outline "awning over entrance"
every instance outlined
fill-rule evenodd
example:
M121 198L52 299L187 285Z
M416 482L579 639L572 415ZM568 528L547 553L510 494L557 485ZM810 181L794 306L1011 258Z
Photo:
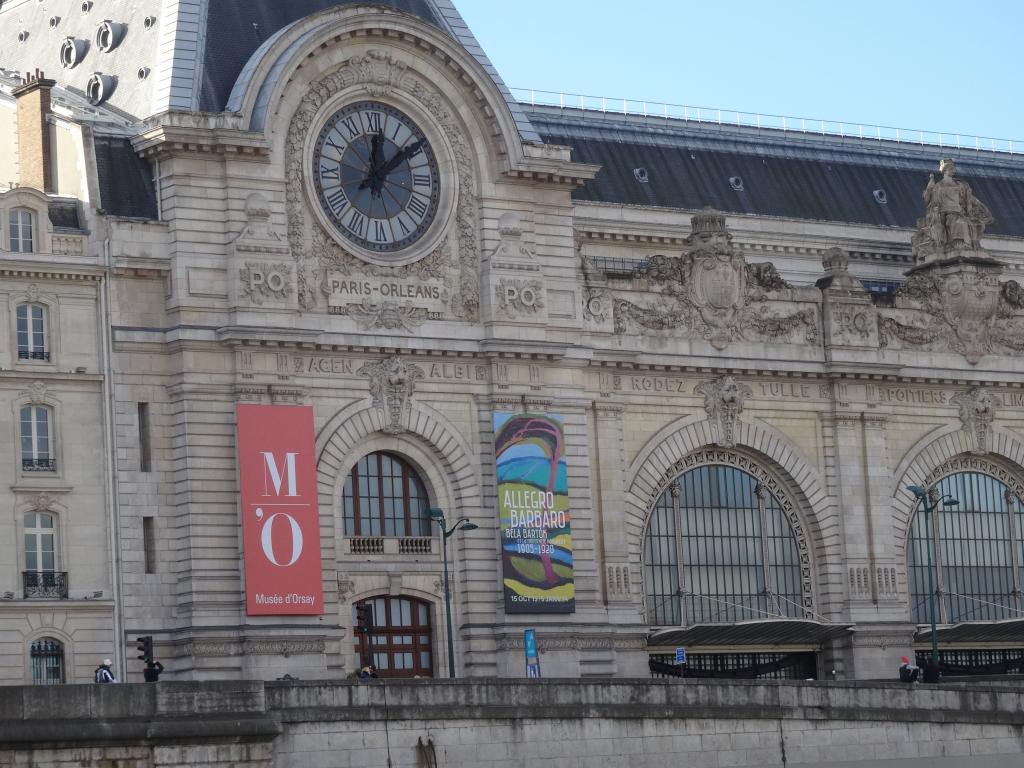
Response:
M1019 646L1024 645L1024 618L1018 618L991 622L967 622L937 629L936 636L939 643L998 643ZM915 633L915 642L930 642L931 634L929 627L924 627Z
M728 624L700 624L687 627L675 627L658 630L648 635L648 646L686 647L691 646L820 646L826 641L852 634L853 624L826 623L809 620L793 619L765 619Z

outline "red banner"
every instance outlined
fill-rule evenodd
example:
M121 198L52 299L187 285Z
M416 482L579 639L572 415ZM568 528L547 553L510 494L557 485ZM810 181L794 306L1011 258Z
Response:
M324 611L312 408L300 406L241 405L237 406L238 439L247 611L248 615L322 615Z

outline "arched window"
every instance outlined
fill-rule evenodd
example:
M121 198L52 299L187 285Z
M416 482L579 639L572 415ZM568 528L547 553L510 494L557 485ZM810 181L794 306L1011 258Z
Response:
M23 406L20 410L20 433L22 470L27 471L52 471L56 468L51 443L51 410L46 406Z
M49 361L49 356L46 340L46 312L44 307L38 304L19 304L16 309L16 323L18 360L36 360Z
M431 613L429 603L405 597L380 597L363 601L360 605L371 605L373 616L373 630L367 634L361 633L356 625L355 609L353 605L353 621L356 657L359 668L368 662L376 666L379 676L400 678L433 677Z
M10 251L26 253L34 251L33 224L33 213L26 209L16 208L9 211L9 237Z
M948 494L959 501L959 506L947 507L940 505L928 516L919 507L911 525L908 543L908 569L910 584L912 619L920 624L930 622L928 560L931 555L933 588L938 591L936 620L940 623L1024 618L1024 602L1020 593L1024 576L1024 512L1021 502L1003 482L981 472L964 472L947 476L934 486L940 495Z
M344 485L342 501L345 536L361 537L398 536L425 537L432 535L430 519L427 513L429 502L424 483L410 464L395 454L384 452L376 452L363 457L352 470Z
M645 572L648 622L655 626L739 621L773 617L804 617L802 580L798 549L792 529L779 500L749 473L729 466L714 465L698 467L677 478L660 497L652 513L645 541Z
M39 685L53 685L65 683L64 646L60 641L53 638L45 637L36 640L31 644L30 657L32 677L32 683Z

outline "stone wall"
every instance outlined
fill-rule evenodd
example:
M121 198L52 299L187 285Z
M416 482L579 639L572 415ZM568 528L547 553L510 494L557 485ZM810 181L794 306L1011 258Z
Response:
M1019 687L950 684L933 687L861 682L789 683L622 680L593 683L566 680L518 681L381 682L258 683L162 683L155 685L28 687L8 689L0 702L0 766L48 768L84 765L136 768L183 766L301 766L305 768L398 766L651 766L781 766L810 765L989 766L1013 764L1024 750L1024 691Z

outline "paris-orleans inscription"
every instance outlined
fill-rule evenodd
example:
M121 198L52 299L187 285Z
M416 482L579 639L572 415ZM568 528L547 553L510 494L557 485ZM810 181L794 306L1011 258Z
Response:
M327 273L328 310L332 314L349 314L352 307L381 304L388 302L402 302L423 311L428 319L442 319L451 297L442 280L436 281L394 278L382 280L361 278L332 271Z

